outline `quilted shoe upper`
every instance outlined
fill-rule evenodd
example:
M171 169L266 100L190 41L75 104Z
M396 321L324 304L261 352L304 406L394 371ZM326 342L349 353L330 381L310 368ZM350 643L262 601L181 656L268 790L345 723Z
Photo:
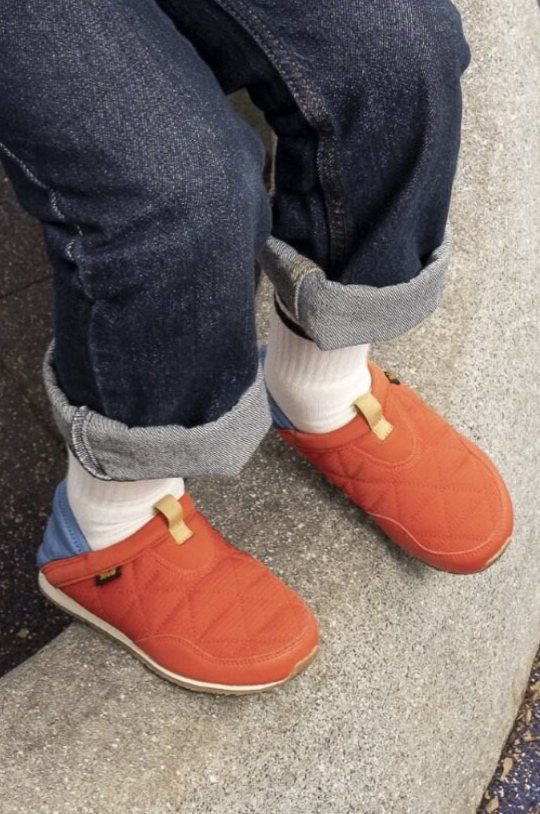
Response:
M388 536L414 556L438 568L465 573L482 569L499 553L510 537L513 522L511 501L501 476L487 456L452 427L405 385L391 382L377 366L370 364L373 394L381 404L385 418L393 425L392 431L383 441L371 430L363 415L359 415L343 428L321 435L304 433L294 430L279 430L280 435L375 519Z
M42 570L48 581L93 614L119 630L161 666L177 674L200 681L234 685L271 683L287 678L299 662L312 653L318 642L317 626L313 615L298 596L257 560L232 546L196 510L188 494L180 499L186 523L194 535L181 545L175 542L163 517L157 516L133 536L108 548L50 562Z

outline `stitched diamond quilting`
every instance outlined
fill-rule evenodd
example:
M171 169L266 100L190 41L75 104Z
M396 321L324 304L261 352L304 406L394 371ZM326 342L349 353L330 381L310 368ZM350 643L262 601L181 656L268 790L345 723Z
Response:
M488 457L451 427L412 391L404 385L397 386L381 380L381 371L371 364L373 391L396 430L384 440L376 440L367 430L360 415L343 428L321 435L281 430L280 435L350 497L352 501L370 513L392 539L415 556L447 570L476 570L506 546L512 529L512 505L502 478ZM466 560L458 559L468 551Z

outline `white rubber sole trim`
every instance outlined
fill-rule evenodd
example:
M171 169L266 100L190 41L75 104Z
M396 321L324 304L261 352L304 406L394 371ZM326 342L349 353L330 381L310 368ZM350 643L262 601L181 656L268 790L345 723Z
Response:
M292 672L285 678L272 683L251 685L231 685L205 682L177 674L161 666L151 658L121 631L106 622L86 609L59 589L55 588L40 570L38 577L38 585L41 592L54 604L79 620L88 624L97 630L104 633L127 649L145 665L160 677L191 691L219 694L246 695L266 691L284 684L306 668L314 658L318 650L318 646L304 659L297 663Z

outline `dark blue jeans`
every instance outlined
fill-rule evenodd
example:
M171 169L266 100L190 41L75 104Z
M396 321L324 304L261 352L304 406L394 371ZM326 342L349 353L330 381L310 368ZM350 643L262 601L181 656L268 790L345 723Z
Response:
M128 479L179 474L237 471L263 435L269 422L256 345L254 309L255 268L257 257L286 305L322 349L395 336L421 321L437 305L448 254L447 216L460 139L461 104L460 77L470 58L458 13L449 0L331 0L3 0L0 27L0 155L22 205L42 222L50 258L55 270L56 340L45 364L46 383L59 426L83 464L98 477ZM271 203L263 181L264 154L260 141L234 111L225 95L245 86L277 135L274 196Z

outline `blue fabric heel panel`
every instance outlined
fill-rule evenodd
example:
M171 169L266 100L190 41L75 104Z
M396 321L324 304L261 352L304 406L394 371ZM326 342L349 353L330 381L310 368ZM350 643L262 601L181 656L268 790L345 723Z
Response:
M267 388L267 394L272 418L274 426L280 429L295 430L295 427L283 412L270 394ZM264 365L267 352L267 347L262 345L259 349L259 358L261 365Z
M268 392L268 397L271 415L274 425L280 429L295 430L296 428L283 412L269 393Z
M50 561L67 558L91 551L90 547L77 522L68 502L66 481L64 480L58 485L54 496L52 513L47 524L43 540L37 551L37 562L39 569Z

